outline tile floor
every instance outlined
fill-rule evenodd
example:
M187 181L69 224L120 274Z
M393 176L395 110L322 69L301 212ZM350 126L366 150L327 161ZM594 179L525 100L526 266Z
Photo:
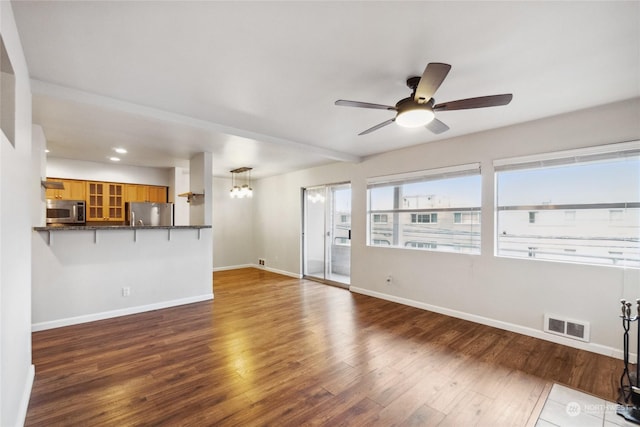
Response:
M536 424L536 427L606 427L617 427L621 426L630 427L638 427L638 424L630 423L620 416L616 414L617 404L554 383Z

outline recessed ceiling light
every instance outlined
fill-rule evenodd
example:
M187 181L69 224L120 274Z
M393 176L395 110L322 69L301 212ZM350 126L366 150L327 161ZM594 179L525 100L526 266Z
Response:
M109 160L116 162L120 161L120 158L116 157L110 157Z
M123 148L117 147L119 148L114 148L115 151L120 154L126 154L127 152L127 150Z
M45 153L50 153L50 150L49 149L45 149Z

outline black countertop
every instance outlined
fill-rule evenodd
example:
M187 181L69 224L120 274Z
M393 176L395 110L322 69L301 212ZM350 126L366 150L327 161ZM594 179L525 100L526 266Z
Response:
M195 229L201 229L212 228L212 225L192 225L170 226L150 226L138 225L134 226L122 225L111 225L107 226L97 225L55 225L51 226L45 226L33 227L33 230L38 231L66 231L89 230L98 230L102 231L117 230L131 230L162 229L166 230Z

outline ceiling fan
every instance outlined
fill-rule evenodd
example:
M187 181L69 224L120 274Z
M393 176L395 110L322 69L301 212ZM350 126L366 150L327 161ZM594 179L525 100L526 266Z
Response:
M415 127L424 126L436 135L449 130L447 125L435 117L435 112L470 109L506 105L512 100L513 94L506 94L486 96L464 99L436 104L433 96L444 80L451 69L451 65L442 63L428 63L421 77L416 76L408 78L406 84L412 91L411 96L398 101L395 106L390 106L378 104L345 100L337 100L334 105L343 106L397 111L395 117L378 124L358 134L361 135L368 134L394 122L403 127Z

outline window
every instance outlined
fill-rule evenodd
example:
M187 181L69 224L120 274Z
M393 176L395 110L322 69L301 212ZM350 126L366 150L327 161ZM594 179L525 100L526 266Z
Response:
M388 240L384 239L374 239L373 241L373 245L390 246L391 244L392 243Z
M480 165L476 163L391 176L371 178L368 181L368 244L372 246L386 245L396 248L410 248L476 254L480 254L480 218L481 186Z
M433 213L429 214L411 214L411 222L414 223L437 223L437 213Z
M348 238L346 237L336 237L334 240L334 244L339 245L347 245L350 243Z
M388 223L388 215L386 214L374 214L373 217L373 222L376 223Z
M480 212L454 212L454 224L480 224Z
M552 153L524 158L495 161L496 181L497 224L496 256L532 258L558 261L630 267L640 267L640 141Z
M433 249L437 248L437 243L433 242L424 242L410 241L405 243L405 247L420 248L424 248Z
M620 222L624 220L624 211L621 209L611 209L613 210L609 210L609 221L612 222Z

